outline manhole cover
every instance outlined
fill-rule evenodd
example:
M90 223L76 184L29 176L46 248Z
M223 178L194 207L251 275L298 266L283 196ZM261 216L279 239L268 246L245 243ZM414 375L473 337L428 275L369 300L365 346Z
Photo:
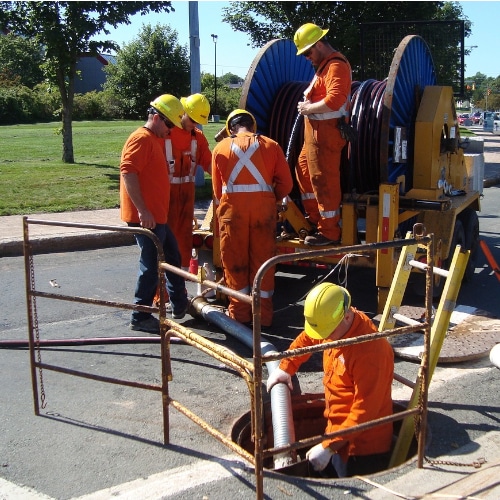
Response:
M437 362L446 363L452 363L477 359L488 356L490 351L500 340L500 319L485 311L468 306L458 305L451 316L450 325ZM419 361L423 351L423 333L413 333L396 337L389 339L394 349L395 355L403 359ZM424 308L402 306L398 312L403 315L418 320L424 315Z

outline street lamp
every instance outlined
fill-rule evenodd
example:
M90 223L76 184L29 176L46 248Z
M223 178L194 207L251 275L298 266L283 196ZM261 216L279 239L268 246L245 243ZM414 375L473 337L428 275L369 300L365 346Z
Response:
M218 35L214 34L211 34L214 44L214 108L213 115L215 116L217 113L217 82L216 77L217 79L216 73L217 57L217 52L216 47L217 43ZM215 117L214 120L215 122Z

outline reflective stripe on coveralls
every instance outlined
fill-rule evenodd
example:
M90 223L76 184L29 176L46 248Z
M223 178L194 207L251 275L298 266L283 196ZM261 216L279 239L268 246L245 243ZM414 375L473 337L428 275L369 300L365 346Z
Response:
M166 142L166 146L167 160L170 167L169 169L170 181L171 184L181 184L190 182L195 183L196 165L197 143L196 139L192 139L191 144L191 150L189 154L191 159L191 169L188 176L174 177L175 165L175 161L172 154L172 147L171 140L167 138Z
M346 143L337 127L338 119L327 117L331 112L326 112L319 119L314 115L308 115L304 117L304 145L298 159L296 170L297 180L301 192L306 195L303 204L304 210L309 216L311 223L316 224L319 232L328 239L333 241L340 240L341 232L339 224L341 199L340 168L342 150ZM321 64L309 86L304 93L306 99L311 98L312 102L320 101L323 94L328 95L326 87L328 81L343 79L345 95L342 99L346 99L338 110L332 112L342 114L347 112L351 84L350 79L351 70L348 62L343 56L333 55ZM332 64L337 60L342 61L345 65ZM315 195L316 202L309 197L312 191ZM317 94L315 99L312 94Z
M231 144L231 150L239 159L238 163L235 165L226 185L222 188L222 193L261 192L266 191L273 192L272 186L267 184L261 174L252 162L250 158L259 147L259 143L255 140L251 145L246 152L242 151L233 141ZM237 177L241 172L245 167L251 174L257 182L257 184L245 184L235 185L234 183Z
M266 298L270 298L272 297L274 292L272 291L265 291L261 290L261 297ZM240 293L245 294L249 294L251 289L250 288L249 286L248 286L236 291L238 291Z
M172 181L172 179L171 179L175 169L175 160L173 156L171 139L166 139L165 142L165 149L167 161L169 172L170 181Z

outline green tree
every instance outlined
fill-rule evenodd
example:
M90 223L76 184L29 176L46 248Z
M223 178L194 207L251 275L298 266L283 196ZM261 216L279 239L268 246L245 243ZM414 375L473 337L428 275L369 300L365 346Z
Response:
M361 60L360 25L366 23L425 21L447 20L452 21L465 19L465 31L467 36L470 32L470 22L466 19L458 2L288 2L284 1L274 2L260 2L252 1L240 2L232 1L229 7L223 9L223 21L228 22L234 30L246 33L250 36L252 47L259 48L272 39L280 38L293 39L295 31L304 23L311 22L324 27L330 27L328 38L332 45L343 52L350 60L354 75L358 79ZM458 61L458 48L446 46L447 50L451 48L455 51L451 56ZM448 57L448 67L443 69L449 73L455 71L455 67L450 69ZM443 41L439 42L446 45L446 36Z
M115 2L111 1L79 2L64 1L52 2L13 2L1 2L0 17L0 27L7 31L32 39L34 43L45 48L44 61L44 70L47 77L57 85L61 98L62 130L63 150L62 161L66 163L74 163L72 128L72 118L74 98L74 83L76 75L76 66L80 55L85 53L95 55L99 53L118 49L117 44L109 40L93 40L97 36L102 34L109 35L109 27L115 28L122 23L130 24L130 17L137 13L145 14L151 11L158 12L175 10L171 7L171 2Z
M495 78L491 77L487 77L483 74L478 72L474 77L475 85L474 98L473 102L476 107L486 110L493 111L500 109L500 76ZM490 92L488 93L488 88Z
M32 88L43 81L44 77L41 66L43 61L43 54L40 46L31 40L10 33L4 36L0 36L0 72L2 81L14 81L29 88Z
M226 85L235 84L239 84L241 83L245 80L239 76L234 74L230 72L227 73L218 78L218 82L220 81L222 84Z
M152 28L149 24L143 26L136 39L126 45L116 54L116 65L108 65L105 69L108 76L104 87L118 97L124 106L126 117L135 118L143 117L150 101L157 96L167 92L177 96L188 96L190 91L190 65L187 47L179 45L177 32L168 26L159 24Z
M230 73L217 78L217 110L218 114L224 117L228 115L233 110L239 107L239 102L241 95L241 88L230 88L228 83L239 83L243 79L235 75ZM206 96L210 103L213 112L215 101L214 74L204 73L201 74L201 92Z

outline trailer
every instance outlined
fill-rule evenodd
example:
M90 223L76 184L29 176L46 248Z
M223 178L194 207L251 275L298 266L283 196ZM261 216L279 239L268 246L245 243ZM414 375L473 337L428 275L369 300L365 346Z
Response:
M383 242L401 238L417 223L422 223L427 233L433 233L435 242L435 265L446 269L457 244L472 253L463 280L470 280L474 272L479 236L478 215L482 190L481 164L484 170L484 159L482 153L468 154L472 142L461 137L452 88L437 85L433 60L426 42L419 36L411 35L404 38L395 51L388 77L382 81L370 80L352 83L350 121L357 133L357 140L346 145L341 166L342 202L341 208L342 246ZM258 132L273 138L282 146L293 174L303 142L303 117L297 114L296 106L314 75L313 67L305 58L296 56L296 48L292 41L279 39L270 42L262 48L254 60L247 75L239 105L253 114L257 122ZM294 254L311 250L303 241L312 229L302 211L298 187L293 190L278 211L277 254ZM350 265L375 268L379 312L384 308L398 258L397 250L379 250L375 257L350 256ZM194 247L210 249L216 270L221 268L216 216L212 205L206 219L194 235ZM307 259L303 264L314 266L336 265L343 255L334 255L313 260ZM437 295L441 287L440 278L436 274L434 286ZM427 254L423 253L416 258L424 262Z

